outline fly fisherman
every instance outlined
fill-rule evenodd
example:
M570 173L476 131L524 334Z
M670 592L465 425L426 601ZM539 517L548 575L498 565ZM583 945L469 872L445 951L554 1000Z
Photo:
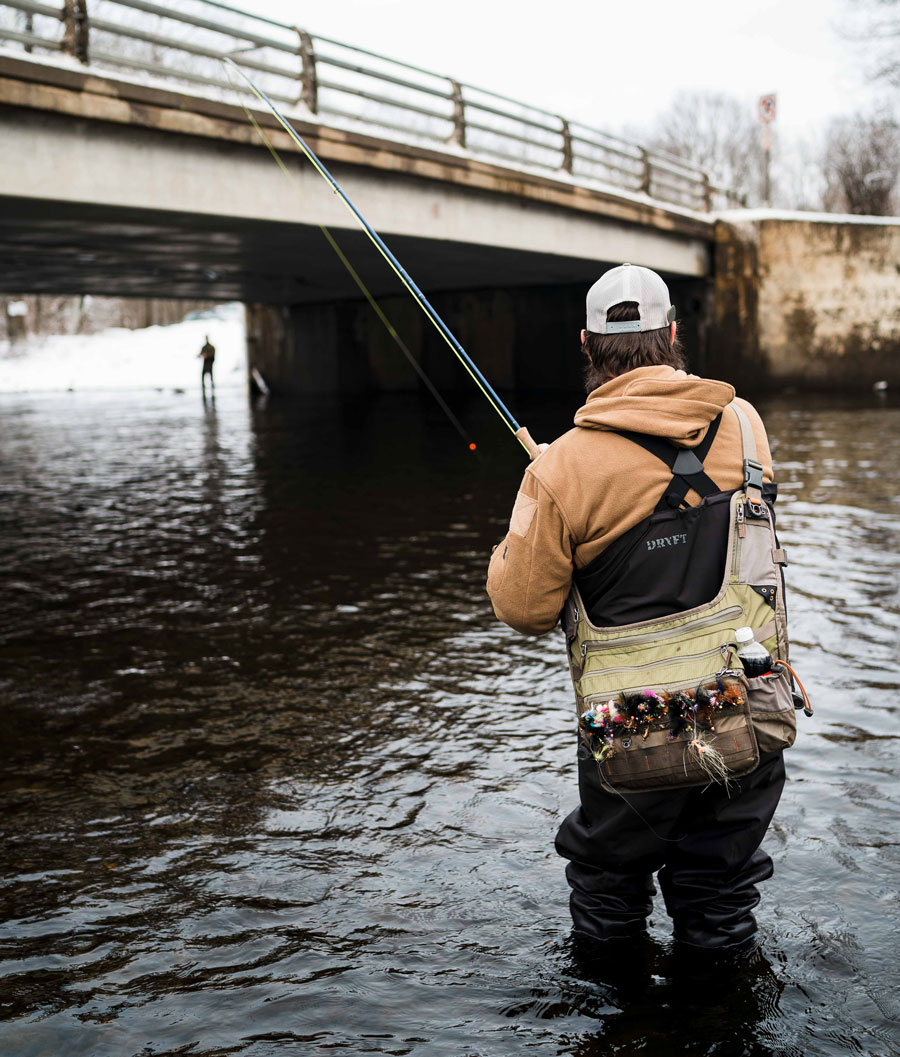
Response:
M587 399L575 416L573 428L543 450L527 469L513 508L508 534L492 553L486 586L497 618L526 635L541 635L563 621L575 678L584 662L571 645L585 630L601 640L606 628L645 623L704 607L720 594L732 560L728 515L749 556L757 547L757 570L737 571L750 602L724 610L732 622L753 623L772 644L771 652L787 658L786 618L782 632L783 581L773 561L782 563L769 507L774 489L769 445L760 416L729 384L688 374L666 285L655 272L626 264L606 272L587 292L587 329L581 332ZM562 822L556 848L565 859L575 937L596 951L645 932L657 873L678 949L735 950L756 932L757 883L771 877L774 864L759 847L778 803L785 778L782 749L792 743L795 727L791 685L785 674L786 703L772 698L779 724L725 739L753 752L727 781L713 781L701 771L688 772L689 749L713 757L725 711L705 725L697 719L701 688L677 699L656 685L640 692L660 710L659 733L647 738L651 723L614 713L630 706L625 689L588 717L603 731L603 721L629 723L637 735L633 739L595 738L602 751L579 749L580 806ZM661 754L676 752L673 785L660 780L658 790L628 793L614 788L609 764L640 757L656 736ZM753 693L774 692L771 683L753 679L733 683L732 722L755 726ZM713 636L710 689L714 700L733 656L727 647L720 661ZM681 698L688 701L688 719L667 726ZM686 624L677 622L660 640L671 645ZM576 682L580 715L590 688ZM627 646L638 661L647 656L648 646ZM760 519L745 531L744 507ZM718 517L713 536L702 517ZM722 604L700 623L718 620ZM608 668L600 666L591 675L603 679Z
M216 350L214 346L210 341L208 334L203 345L197 357L202 359L201 387L204 395L206 391L206 379L209 378L211 389L214 389L213 369L216 355Z

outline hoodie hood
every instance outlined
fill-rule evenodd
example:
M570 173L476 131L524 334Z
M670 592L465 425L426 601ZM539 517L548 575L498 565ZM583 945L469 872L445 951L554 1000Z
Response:
M734 387L725 382L702 378L668 366L648 366L638 368L612 379L590 393L585 404L575 415L575 425L584 428L611 431L630 431L659 436L683 447L694 447L701 441L710 423L735 397Z

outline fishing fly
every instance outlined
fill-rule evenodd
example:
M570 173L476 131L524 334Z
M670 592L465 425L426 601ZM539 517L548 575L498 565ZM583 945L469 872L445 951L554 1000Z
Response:
M452 350L483 394L533 460L541 451L526 428L520 425L479 369L416 284L381 238L362 215L315 153L282 114L273 102L232 59L225 57L222 61L239 73L254 95L267 107L284 130L297 145L319 174L340 198L406 288ZM259 132L260 126L253 122ZM379 313L384 323L383 314Z

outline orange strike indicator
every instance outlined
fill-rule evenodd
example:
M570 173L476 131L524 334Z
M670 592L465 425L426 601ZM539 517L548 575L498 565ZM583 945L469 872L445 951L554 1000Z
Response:
M469 445L469 450L471 451L475 451L477 447L476 443L472 442Z

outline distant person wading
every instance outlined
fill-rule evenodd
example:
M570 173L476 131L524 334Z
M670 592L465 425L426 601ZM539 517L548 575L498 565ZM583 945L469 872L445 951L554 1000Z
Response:
M209 379L211 388L214 388L213 368L215 360L216 351L215 347L211 344L208 335L205 338L205 342L200 351L197 357L202 359L202 363L201 386L205 393L207 376Z
M760 847L786 781L782 751L795 740L797 699L788 654L782 551L775 535L773 473L766 431L758 414L728 383L687 374L666 284L650 269L624 265L606 272L587 293L587 327L581 333L587 397L570 430L539 453L524 474L506 537L493 551L486 586L498 618L525 635L542 635L562 623L577 697L580 805L560 826L556 848L566 860L575 943L605 961L612 944L631 943L645 933L657 874L678 950L724 951L742 948L756 931L757 884L773 874L772 860Z

